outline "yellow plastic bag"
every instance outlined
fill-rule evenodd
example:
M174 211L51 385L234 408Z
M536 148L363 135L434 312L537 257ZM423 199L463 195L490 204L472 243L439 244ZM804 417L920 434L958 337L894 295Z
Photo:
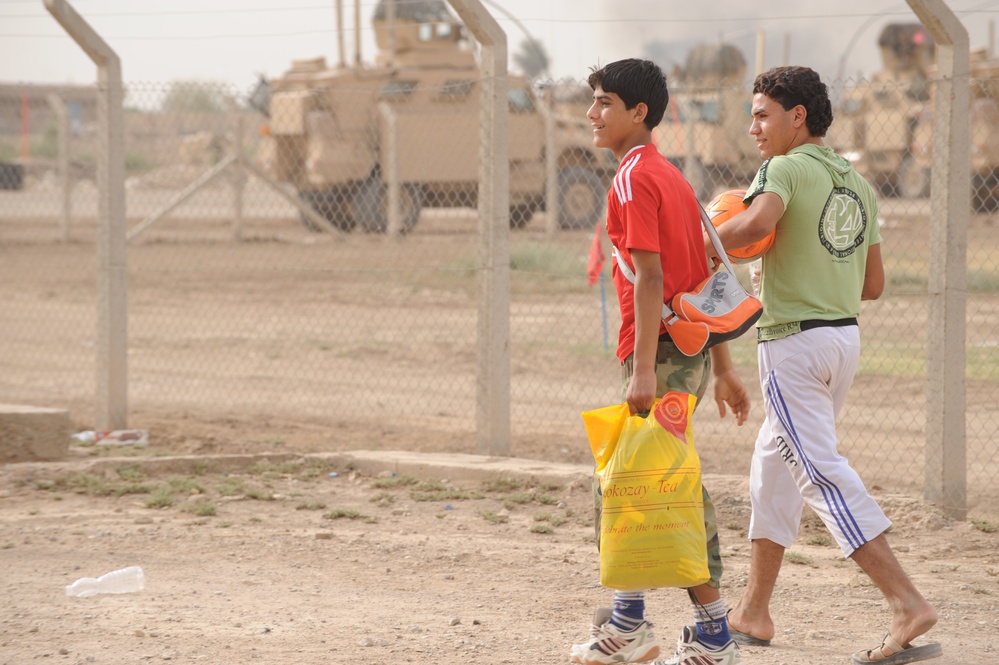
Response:
M691 394L670 392L657 402L648 417L632 416L626 403L582 413L595 462L602 494L602 511L600 529L600 581L603 586L620 590L631 591L662 587L692 587L709 580L699 457L694 446L693 432L689 417L697 399Z

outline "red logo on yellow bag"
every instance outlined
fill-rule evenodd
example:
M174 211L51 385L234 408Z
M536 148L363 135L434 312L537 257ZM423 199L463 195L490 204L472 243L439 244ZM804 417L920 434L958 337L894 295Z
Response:
M656 406L654 413L656 421L668 432L686 444L686 433L688 421L688 407L687 400L689 395L671 392L665 395Z

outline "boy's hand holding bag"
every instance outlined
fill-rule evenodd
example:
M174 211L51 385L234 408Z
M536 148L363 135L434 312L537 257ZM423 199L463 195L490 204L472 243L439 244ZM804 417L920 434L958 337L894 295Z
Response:
M697 399L689 394L670 392L661 398L647 417L631 415L627 403L582 413L594 457L602 495L600 534L600 581L603 586L621 590L641 590L660 587L692 587L709 580L699 457L694 446L693 432L689 417Z

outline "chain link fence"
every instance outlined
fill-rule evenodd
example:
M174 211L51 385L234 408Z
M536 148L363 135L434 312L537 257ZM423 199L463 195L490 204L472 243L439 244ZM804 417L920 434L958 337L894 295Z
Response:
M471 452L475 432L480 225L476 211L479 153L477 76L449 70L421 78L335 76L321 61L302 61L283 78L252 90L205 84L129 84L125 97L129 320L129 425L153 430L165 422L250 426L261 440L279 440L289 422L308 424L330 445L391 448L402 445ZM592 286L586 272L595 229L603 218L606 187L616 165L609 154L593 149L586 114L590 91L581 81L537 86L515 79L510 83L511 455L582 463L590 460L579 412L621 400L615 349L619 319L608 266ZM67 408L80 430L92 428L96 294L95 90L19 86L0 98L0 280L6 310L0 332L0 401ZM880 211L888 284L883 298L863 305L863 363L841 421L842 449L870 483L887 491L922 492L927 403L928 266L931 246L929 204L931 80L915 92L911 81L877 79L836 82L837 118L828 139L881 189ZM993 441L999 400L997 268L999 145L994 137L997 78L976 78L972 120L974 142L973 213L969 234L966 350L968 501L972 511L995 514L999 470ZM703 199L727 188L745 188L758 164L747 132L750 92L743 87L685 85L676 82L669 112L655 136L662 153L682 167ZM733 342L733 357L756 405L749 426L739 430L708 402L697 411L699 446L708 472L745 473L761 412L753 338Z

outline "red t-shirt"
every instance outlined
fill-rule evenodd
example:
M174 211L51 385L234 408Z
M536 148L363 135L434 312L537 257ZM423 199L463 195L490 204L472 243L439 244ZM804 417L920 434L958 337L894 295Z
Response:
M664 275L663 296L666 303L678 292L691 290L709 275L704 247L699 205L690 185L677 168L660 155L654 145L635 146L626 154L619 166L608 195L607 230L610 240L633 270L630 250L637 249L659 253ZM617 354L622 363L634 351L635 339L634 285L622 274L616 262L611 269L618 296L622 321ZM665 325L661 323L660 334L665 333Z

